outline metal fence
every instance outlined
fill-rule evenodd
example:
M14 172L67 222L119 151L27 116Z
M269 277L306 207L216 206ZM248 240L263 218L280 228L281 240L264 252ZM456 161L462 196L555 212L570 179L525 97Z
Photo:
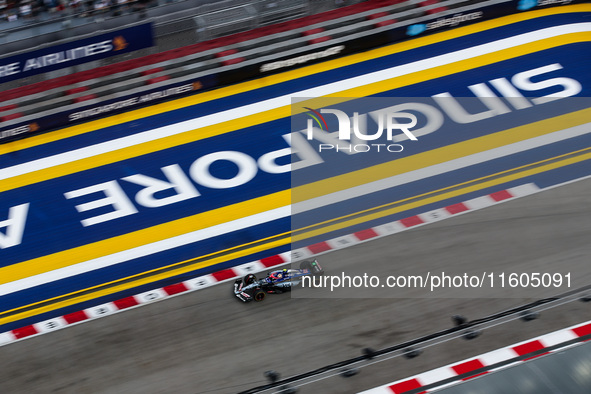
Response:
M239 30L240 21L247 17L251 23L242 23L243 29L249 29L322 12L342 6L356 4L367 0L224 0L216 2L209 0L184 0L173 2L166 0L153 0L150 6L142 10L129 11L128 13L114 12L106 12L92 16L86 16L82 13L57 16L44 21L31 22L14 28L9 27L11 22L0 22L0 44L2 48L1 57L24 50L28 50L61 40L75 39L82 35L104 32L141 21L152 21L157 26L163 25L173 29L177 24L184 31L183 25L195 18L199 19L199 29L220 31L217 35L224 34L223 27L229 27L228 31Z
M216 38L226 35L245 31L253 29L257 26L257 11L254 5L251 1L242 1L226 0L218 3L208 5L200 7L199 14L194 19L200 41Z
M155 47L92 62L6 83L0 85L0 91L22 86L102 66L182 47L215 38L330 10L343 6L360 3L367 0L224 0L213 3L209 0L184 0L176 3L168 3L147 9L142 13L114 16L104 15L99 19L91 19L85 24L71 24L65 23L68 19L61 19L52 25L46 24L31 25L24 37L22 30L1 32L0 43L2 51L0 56L4 57L17 53L79 39L82 37L95 35L136 23L150 21L154 23L155 33Z

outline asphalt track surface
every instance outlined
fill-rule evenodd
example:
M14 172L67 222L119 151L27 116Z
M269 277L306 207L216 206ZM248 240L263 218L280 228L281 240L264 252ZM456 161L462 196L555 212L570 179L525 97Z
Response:
M264 384L263 372L272 369L286 377L359 355L363 347L382 348L450 327L450 315L459 314L475 319L528 302L534 298L468 299L464 298L293 299L287 294L269 296L263 303L243 304L231 297L230 284L226 283L2 347L2 365L0 369L0 393L233 393ZM351 269L365 260L375 275L388 275L401 265L423 267L436 271L444 267L473 268L475 264L482 270L521 272L551 265L571 264L579 269L578 277L591 284L590 254L591 180L587 179L471 213L324 255L321 260L330 273ZM337 376L301 387L299 393L353 393L403 378L591 319L591 304L577 301L542 313L539 319L531 322L515 321L486 330L481 337L471 341L458 339L426 349L418 358L407 360L399 357L364 368L352 378ZM556 290L547 290L546 296L556 295ZM411 291L409 295L415 297L420 293Z

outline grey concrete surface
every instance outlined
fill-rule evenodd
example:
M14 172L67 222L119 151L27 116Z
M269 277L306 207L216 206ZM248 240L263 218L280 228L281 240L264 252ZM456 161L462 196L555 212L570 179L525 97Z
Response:
M363 347L382 348L450 327L450 315L459 314L475 319L534 300L527 293L513 299L500 292L496 298L422 298L419 294L409 293L410 298L296 299L287 294L269 296L263 303L243 304L233 298L228 283L29 339L0 348L0 393L233 393L265 384L264 371L272 369L286 377L359 355ZM455 266L460 269L476 265L477 269L523 271L538 266L560 265L576 269L579 282L591 283L588 240L591 233L591 179L572 184L322 256L321 260L329 272L352 269L363 260L377 274L386 275L403 262L408 267L422 267L434 270ZM457 339L425 349L422 355L412 360L397 357L361 369L359 374L348 379L338 376L300 387L299 393L351 393L367 389L591 319L591 304L577 301L542 313L538 320L525 322L519 320L486 330L476 340ZM540 296L552 296L557 290L549 290Z

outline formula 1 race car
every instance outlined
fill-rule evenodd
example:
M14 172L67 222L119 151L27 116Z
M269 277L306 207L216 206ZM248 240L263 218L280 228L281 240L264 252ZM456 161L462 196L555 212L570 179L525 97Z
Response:
M291 291L292 287L300 284L303 276L322 275L324 271L315 259L312 261L305 261L300 264L300 269L286 269L269 272L265 278L257 280L255 274L247 274L244 278L236 280L234 284L234 293L237 298L244 302L256 301L258 302L263 301L267 294L279 294L284 292Z

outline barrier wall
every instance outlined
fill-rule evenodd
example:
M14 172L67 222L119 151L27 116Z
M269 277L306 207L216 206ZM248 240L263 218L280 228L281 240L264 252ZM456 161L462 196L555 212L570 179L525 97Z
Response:
M163 82L153 89L144 91L140 94L133 94L112 99L77 107L75 110L58 111L54 114L29 121L0 127L0 142L6 142L36 134L53 130L107 115L119 113L142 106L155 104L176 97L182 97L206 90L234 84L243 81L275 74L306 65L317 63L384 45L449 29L520 12L563 5L589 2L584 0L557 1L500 0L498 3L462 12L455 12L443 17L436 15L418 18L419 24L409 20L409 25L393 28L379 28L376 33L359 37L330 40L327 45L313 45L309 50L299 51L297 55L280 55L270 60L265 59L248 62L246 66L212 74L180 83L169 84ZM5 76L5 78L18 77L18 74ZM144 42L151 43L151 36Z
M154 45L153 28L151 23L129 27L83 39L69 42L65 44L55 45L9 57L0 60L0 84L10 81L77 65L111 56L127 53L141 49L150 47Z

